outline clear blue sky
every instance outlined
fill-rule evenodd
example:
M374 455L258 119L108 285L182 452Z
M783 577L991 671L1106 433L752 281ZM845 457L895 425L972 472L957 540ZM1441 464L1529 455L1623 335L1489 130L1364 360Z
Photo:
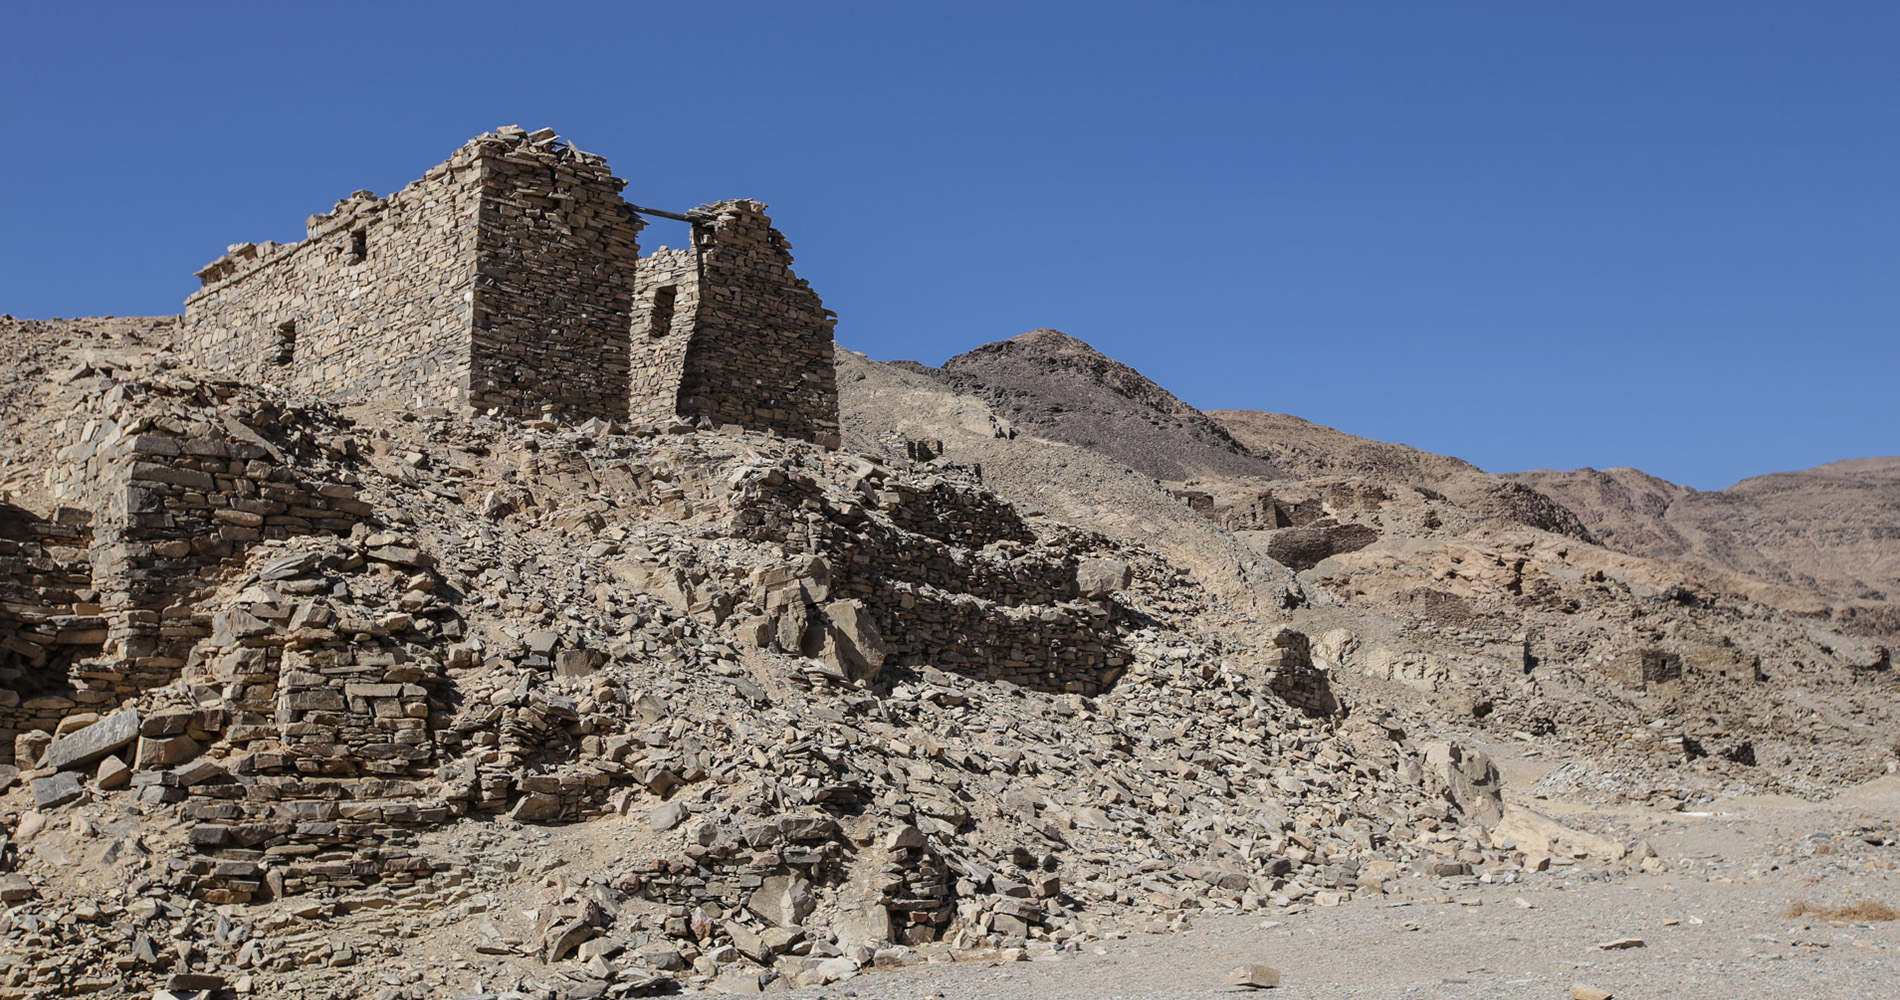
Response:
M300 238L303 218L358 188L392 192L475 134L504 123L551 127L610 160L634 201L673 209L738 195L763 199L796 246L799 270L840 314L839 341L873 356L937 362L978 344L1047 325L1083 338L1201 406L1288 411L1344 430L1463 456L1488 469L1631 465L1705 489L1753 474L1900 449L1900 3L1860 3L822 3L95 4L7 4L0 89L9 136L0 166L0 311L31 317L177 312L197 269L233 241ZM657 225L648 243L681 241Z

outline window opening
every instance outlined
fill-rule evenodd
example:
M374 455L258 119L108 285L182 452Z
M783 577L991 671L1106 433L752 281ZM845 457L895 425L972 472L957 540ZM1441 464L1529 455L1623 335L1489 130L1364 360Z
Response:
M366 228L358 228L351 232L350 263L355 264L364 262L367 258L367 233Z
M656 289L648 327L648 336L657 337L664 336L670 332L673 322L677 292L677 286L669 285Z
M276 330L276 338L275 351L270 360L272 364L280 366L289 365L293 359L297 328L295 320L280 323Z

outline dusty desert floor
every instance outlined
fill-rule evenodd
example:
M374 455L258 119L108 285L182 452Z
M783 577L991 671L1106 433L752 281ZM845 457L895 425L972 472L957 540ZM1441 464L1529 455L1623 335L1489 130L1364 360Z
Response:
M1900 777L1888 776L1820 804L1771 797L1719 801L1695 814L1629 810L1620 817L1645 835L1671 870L1621 875L1561 866L1510 885L1473 879L1402 882L1393 898L1267 916L1205 919L1176 934L1142 934L1084 946L1080 952L1032 951L1026 961L926 965L875 972L822 989L796 991L789 996L911 999L934 997L1058 998L1193 997L1254 991L1225 985L1230 969L1255 962L1279 969L1282 986L1264 994L1292 998L1564 998L1580 982L1624 998L1884 998L1900 995L1900 924L1785 916L1793 900L1834 907L1853 899L1900 903L1899 848L1868 830L1900 815ZM1600 945L1631 938L1643 945L1607 950ZM1538 807L1561 813L1562 805L1539 801Z

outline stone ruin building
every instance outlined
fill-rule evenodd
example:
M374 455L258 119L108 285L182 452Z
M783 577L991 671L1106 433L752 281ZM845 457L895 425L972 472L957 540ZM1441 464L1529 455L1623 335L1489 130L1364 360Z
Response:
M755 200L731 200L676 214L629 205L603 158L574 148L546 129L531 133L511 126L477 137L403 189L382 199L362 190L309 220L302 243L241 243L197 273L203 286L188 298L177 347L200 366L236 383L267 383L337 402L388 399L496 409L518 417L747 429L836 448L839 423L833 368L833 315L791 268L790 246ZM345 478L313 475L328 459L312 441L339 433L314 411L287 410L242 386L159 382L112 387L74 424L49 485L62 505L48 517L0 503L0 766L18 733L52 732L69 716L103 710L176 680L205 629L191 620L191 599L214 588L223 563L265 539L350 534L372 511ZM689 223L691 246L638 256L643 213ZM267 437L292 431L309 454L290 455ZM247 400L242 423L214 415L240 395Z
M187 299L181 346L199 365L238 379L275 383L344 402L387 397L497 409L527 419L555 411L567 418L662 423L684 421L765 431L835 447L839 436L833 366L833 315L791 267L791 247L755 200L729 200L678 215L628 204L604 159L566 144L548 128L530 133L512 125L475 138L403 189L382 199L362 190L308 221L305 241L238 244L197 273L203 286ZM690 223L690 246L638 256L644 214Z

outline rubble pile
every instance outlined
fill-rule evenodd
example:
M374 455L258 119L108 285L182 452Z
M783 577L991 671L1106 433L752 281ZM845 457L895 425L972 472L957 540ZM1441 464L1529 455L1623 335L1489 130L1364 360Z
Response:
M1889 767L1890 669L1885 650L1672 579L1655 565L1529 528L1501 526L1439 499L1339 480L1277 488L1235 533L1270 554L1275 532L1332 532L1281 608L1240 607L1157 553L1011 504L933 446L862 455L711 423L521 420L500 412L377 403L341 410L281 392L200 379L160 361L142 368L82 367L49 384L26 437L45 444L44 510L0 519L8 680L35 686L3 709L12 762L0 774L0 998L225 989L248 995L394 1000L510 990L539 998L629 997L684 987L746 992L833 983L871 969L933 960L1009 960L1133 933L1182 929L1207 912L1288 914L1361 900L1433 897L1476 879L1513 883L1577 864L1657 871L1671 864L1617 831L1583 832L1504 800L1500 772L1479 745L1509 741L1577 759L1530 793L1679 805L1740 787L1810 790Z
M1346 477L1297 483L1191 482L1173 488L1204 515L1232 525L1238 537L1297 570L1310 605L1289 615L1289 624L1311 637L1314 661L1338 683L1345 675L1373 679L1391 704L1422 696L1444 721L1477 738L1534 742L1548 757L1583 761L1549 787L1596 802L1705 802L1716 795L1779 792L1814 798L1891 771L1899 763L1886 732L1894 716L1892 658L1885 647L1791 610L1766 606L1742 597L1735 581L1695 566L1615 553L1583 540L1473 511L1421 487L1390 487Z
M306 422L343 431L308 443L324 481L350 486L350 523L269 521L302 516L289 503L214 539L193 565L201 586L162 610L182 663L106 717L70 716L45 745L29 730L13 742L30 805L13 807L18 881L36 913L92 905L115 928L148 899L253 929L192 952L147 959L136 932L90 938L124 988L181 974L248 978L262 991L314 956L340 970L406 949L401 934L371 943L341 929L409 899L507 882L442 833L603 822L622 832L619 855L554 903L539 928L449 919L440 930L617 984L741 974L810 983L921 948L1003 951L1104 933L1104 919L1177 923L1190 911L1341 902L1405 871L1440 873L1523 860L1487 844L1467 813L1496 794L1495 774L1455 786L1384 729L1357 727L1355 744L1317 703L1288 706L1273 686L1303 669L1304 637L1235 619L1281 656L1255 659L1253 641L1209 634L1207 598L1154 557L1060 525L1030 523L957 467L843 455L772 437L593 424L569 428L428 413L369 429L331 415ZM82 903L54 866L47 827L137 831L138 847L102 851L94 869L116 875ZM303 489L304 480L227 451L192 459L212 486L238 462L259 464L254 477L182 510L241 510L250 489ZM165 441L213 440L202 421L171 426L142 419L117 425L136 468ZM14 988L80 988L76 966L30 959L9 968ZM314 951L294 930L333 921L340 930ZM259 434L263 455L298 454Z

